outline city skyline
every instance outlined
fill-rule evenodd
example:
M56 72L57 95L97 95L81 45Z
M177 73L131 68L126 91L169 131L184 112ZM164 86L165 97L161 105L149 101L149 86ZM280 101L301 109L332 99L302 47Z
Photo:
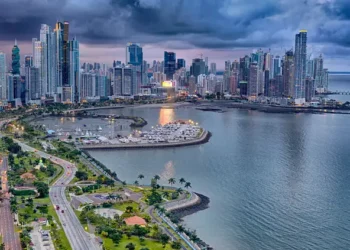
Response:
M57 1L41 4L37 0L32 5L31 11L20 11L19 4L24 4L26 0L10 1L0 3L1 10L8 10L1 14L4 18L0 25L4 31L0 36L0 47L8 55L16 38L21 51L21 55L30 54L31 50L31 38L37 36L37 31L42 23L51 25L58 20L69 20L71 37L76 36L80 43L80 57L82 62L97 62L110 64L114 60L125 61L125 43L130 42L140 43L143 47L145 61L162 60L164 51L174 51L179 58L183 58L188 62L202 54L212 62L216 62L218 70L224 70L224 61L238 59L256 49L262 48L266 51L269 47L273 55L282 55L293 47L294 43L290 34L295 34L301 29L307 29L309 33L308 50L316 57L321 53L327 57L326 67L333 71L348 71L350 63L346 55L349 51L346 40L347 34L346 25L348 17L345 12L347 5L344 1L300 1L291 5L283 1L278 2L270 1L256 6L247 4L242 1L207 1L198 8L198 1L185 2L177 1L167 5L164 1L100 1L98 10L94 1L85 1L73 0L64 2L61 10L57 9ZM244 11L245 17L233 8ZM178 16L170 15L175 8ZM91 18L91 24L86 25L87 18ZM298 19L294 18L295 13L301 16Z

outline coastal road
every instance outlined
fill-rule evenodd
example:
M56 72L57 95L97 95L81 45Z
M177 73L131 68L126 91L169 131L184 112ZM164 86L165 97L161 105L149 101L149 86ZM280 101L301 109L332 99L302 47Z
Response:
M73 164L67 161L35 149L17 140L15 140L22 148L25 151L35 152L40 157L48 159L54 163L60 165L64 170L63 175L54 183L50 189L49 193L51 201L55 208L57 214L60 220L64 230L73 250L100 250L101 248L95 237L95 236L87 234L83 228L81 224L69 203L66 197L65 192L66 187L75 176L76 168ZM57 204L61 208L57 211L56 209Z
M4 198L0 205L0 234L2 235L3 241L5 245L5 250L18 250L22 249L21 247L18 233L15 232L14 225L14 220L12 214L11 214L9 198L8 187L7 175L8 167L8 163L7 158L2 158L2 162L0 170L1 174L2 188L3 198Z

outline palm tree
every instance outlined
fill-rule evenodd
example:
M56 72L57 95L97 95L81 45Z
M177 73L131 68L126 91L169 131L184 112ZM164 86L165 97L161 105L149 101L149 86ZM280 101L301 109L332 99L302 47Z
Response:
M191 183L190 182L186 182L184 187L187 188L192 188L191 185Z
M138 177L141 181L144 177L144 175L143 174L139 174Z
M179 194L182 194L183 192L182 188L179 188L175 191Z
M164 207L160 207L158 210L160 214L165 214L166 213L166 209Z
M126 181L122 181L122 185L125 186L127 185Z
M185 229L182 225L179 225L176 230L177 232L182 233L186 230Z
M140 183L136 180L135 179L134 185L138 186L139 184Z
M135 250L135 245L132 243L128 243L125 248L129 250Z
M160 176L159 175L155 175L154 178L156 181L160 180Z
M172 185L176 183L176 182L175 178L169 178L168 181L169 184Z
M107 197L108 200L113 200L115 197L113 193L109 193Z
M169 197L169 193L170 192L167 191L163 192L163 196L164 198L168 198Z
M123 200L123 198L120 194L116 194L115 197L116 200L121 201Z
M179 183L181 184L186 183L186 180L184 178L180 178Z

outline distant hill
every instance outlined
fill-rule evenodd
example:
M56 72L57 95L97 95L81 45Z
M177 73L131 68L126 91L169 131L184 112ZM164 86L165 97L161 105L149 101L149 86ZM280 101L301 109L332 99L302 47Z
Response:
M329 74L332 75L350 75L350 72L334 72L330 71Z

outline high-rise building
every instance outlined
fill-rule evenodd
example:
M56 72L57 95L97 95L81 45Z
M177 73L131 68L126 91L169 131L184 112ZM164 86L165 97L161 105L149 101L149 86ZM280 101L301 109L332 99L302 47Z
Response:
M177 58L177 69L185 68L186 66L186 64L185 59L183 59L179 58L178 60Z
M54 87L54 93L57 93L57 88L62 87L63 81L63 59L64 55L63 50L63 34L64 28L63 23L57 21L56 26L54 31L55 37L55 53L56 77Z
M294 83L295 83L294 79L294 75L295 71L294 68L294 64L295 60L294 59L294 55L292 50L288 51L287 51L284 57L282 62L283 74L283 93L282 91L283 96L288 97L292 97L294 94Z
M12 49L12 74L15 75L19 75L20 73L20 50L17 44L17 40L15 40L15 43Z
M32 67L33 65L33 56L29 55L26 55L25 58L25 68L28 67Z
M209 73L212 74L216 75L216 63L210 63L210 68Z
M248 81L249 77L249 69L251 61L252 61L250 57L246 55L245 57L241 58L240 59L240 70L239 77L240 81Z
M280 58L281 57L277 56L273 59L273 71L272 78L276 78L274 77L278 75L281 74L281 69Z
M143 51L141 45L137 43L127 43L126 50L126 65L130 64L133 65L137 65L141 66L143 62Z
M315 87L314 89L315 80L311 77L307 77L305 80L305 98L307 102L313 101L312 100L313 96L314 98L315 92Z
M268 97L269 95L270 97L270 92L269 94L270 88L270 74L269 70L265 70L264 75L264 96Z
M37 68L39 71L39 90L40 96L43 92L44 94L44 86L46 86L44 82L44 80L47 80L47 71L43 70L45 69L44 56L45 54L43 48L44 48L43 43L44 42L39 41L36 39L32 39L33 45L33 67Z
M64 28L63 33L63 59L62 78L62 86L67 87L71 87L70 80L70 75L69 77L70 71L70 51L69 44L70 46L69 39L69 22L65 21L63 25Z
M196 78L194 79L197 80L197 77L201 74L205 74L205 61L204 63L203 59L197 58L192 60L192 66L190 68L190 75L192 75Z
M194 95L196 92L196 80L197 80L195 76L193 75L192 74L189 78L189 93L190 95Z
M114 86L113 91L114 95L118 96L125 95L132 95L133 73L133 72L132 68L128 67L118 67L114 68Z
M173 77L174 72L175 74L176 66L176 54L173 52L169 52L165 51L164 54L164 73L166 74L167 80L171 80Z
M8 99L7 96L7 83L6 76L7 72L6 59L6 55L5 53L0 51L0 101L3 101Z
M294 101L298 104L303 103L305 100L305 85L306 73L307 51L307 31L305 30L300 30L300 31L295 37L295 54L294 58L295 62L294 64L295 68L294 67L295 73L294 75L295 79L294 89L294 93L293 97L297 100Z
M259 73L258 63L254 62L250 64L249 74L248 91L248 96L257 97L259 92L258 79L258 71Z
M39 68L33 67L27 67L25 68L26 76L26 90L27 88L26 97L26 103L30 102L28 101L36 100L40 99L41 95L41 85L40 87L41 82L40 72Z
M80 60L79 47L79 43L75 38L70 42L69 46L70 50L70 72L69 77L70 75L70 81L69 81L71 88L72 98L71 96L71 101L75 103L79 102L80 90L79 88L80 84Z
M14 75L10 73L6 75L7 79L7 100L10 101L14 101L15 96L14 91L15 89L14 84L15 86L14 79Z

